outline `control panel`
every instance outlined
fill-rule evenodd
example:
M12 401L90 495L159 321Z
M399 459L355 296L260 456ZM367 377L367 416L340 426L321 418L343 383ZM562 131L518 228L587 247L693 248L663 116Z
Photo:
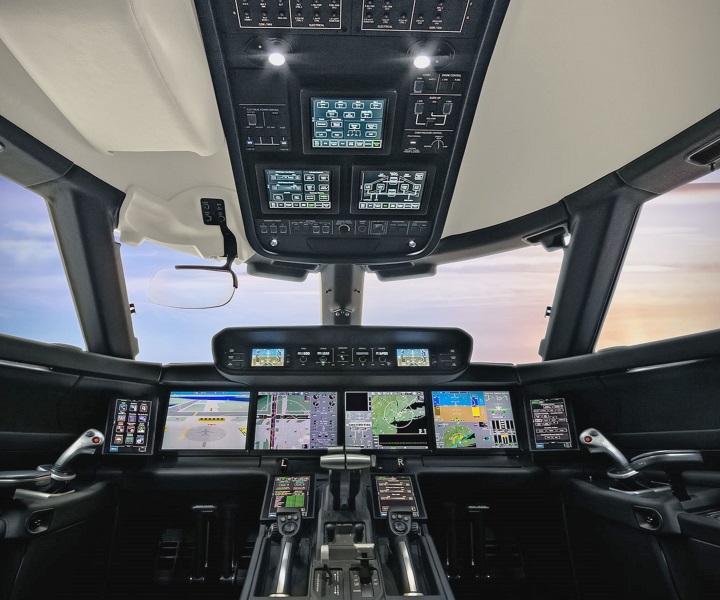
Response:
M236 12L240 29L268 29L321 30L325 29L339 30L343 21L343 3L339 0L314 0L307 2L299 0L240 0L235 0Z
M462 152L454 152L462 130L469 130L480 87L470 80L483 77L489 56L482 57L482 46L492 47L506 7L498 0L226 0L216 0L211 12L199 11L204 36L214 35L207 48L218 47L222 52L207 52L216 86L229 92L219 103L229 147L247 239L256 252L267 259L313 264L343 263L378 264L419 259L430 253L440 240Z
M353 371L372 371L377 373L459 371L468 366L472 342L467 333L452 329L433 329L409 330L379 327L338 326L329 331L322 328L280 328L269 330L250 328L232 328L221 331L213 339L213 355L217 369L228 378L248 372L270 372L274 375L282 373Z
M429 33L445 33L458 34L462 33L466 25L472 25L479 0L363 0L362 4L361 25L361 31L385 32L414 31Z

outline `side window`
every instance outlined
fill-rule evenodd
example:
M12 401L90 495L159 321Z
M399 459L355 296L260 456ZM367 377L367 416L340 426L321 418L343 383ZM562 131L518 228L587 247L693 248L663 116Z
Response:
M41 197L0 176L0 333L46 342L67 344L85 348L76 313L59 253L45 200Z
M599 338L596 349L648 342L720 328L720 172L715 172L648 202L643 206L615 293Z

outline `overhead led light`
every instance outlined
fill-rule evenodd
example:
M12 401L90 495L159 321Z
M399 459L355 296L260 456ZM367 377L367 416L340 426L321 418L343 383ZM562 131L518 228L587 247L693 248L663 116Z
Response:
M268 62L275 66L281 66L285 64L286 58L284 54L280 52L271 52L268 56Z
M431 62L431 57L425 54L420 54L415 56L413 62L414 66L419 69L424 69L430 66Z

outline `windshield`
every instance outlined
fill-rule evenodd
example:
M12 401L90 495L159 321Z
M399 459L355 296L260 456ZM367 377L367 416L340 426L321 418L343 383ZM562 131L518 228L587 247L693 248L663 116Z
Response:
M372 274L366 274L362 324L373 325L435 326L460 327L469 332L475 339L474 361L501 362L526 362L539 360L538 347L546 329L545 308L551 304L562 258L562 252L549 253L540 247L529 247L517 251L441 266L435 277L382 283ZM302 283L248 276L244 266L233 266L239 279L237 292L228 305L210 310L182 310L155 305L147 299L148 283L157 270L179 264L215 264L210 261L190 256L147 242L137 247L123 245L121 250L130 301L135 307L133 326L139 342L138 359L155 362L211 362L211 340L213 335L225 327L242 326L320 325L321 321L320 275L312 274Z

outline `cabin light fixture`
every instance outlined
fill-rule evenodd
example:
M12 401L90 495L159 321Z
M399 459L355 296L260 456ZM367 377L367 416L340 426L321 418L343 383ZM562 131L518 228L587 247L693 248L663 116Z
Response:
M271 65L276 66L281 66L285 64L286 60L285 56L282 52L273 51L268 56L268 61Z
M424 70L430 68L437 70L444 68L454 58L454 49L446 42L441 41L439 42L419 42L413 45L407 52L407 57L415 68Z

